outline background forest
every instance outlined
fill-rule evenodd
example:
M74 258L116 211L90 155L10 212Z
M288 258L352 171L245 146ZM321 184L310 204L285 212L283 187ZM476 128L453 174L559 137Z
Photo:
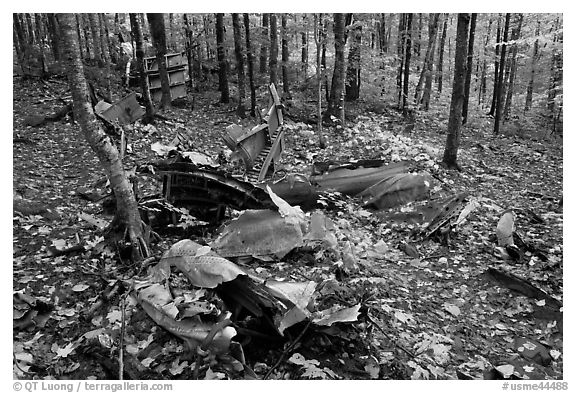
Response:
M81 14L13 13L13 188L14 378L27 379L563 379L563 145L563 19L561 14L495 13L89 13ZM256 251L224 255L223 239L232 233L249 233ZM195 180L197 196L177 196L176 175ZM240 140L265 133L267 139L254 155ZM283 249L261 251L264 243Z

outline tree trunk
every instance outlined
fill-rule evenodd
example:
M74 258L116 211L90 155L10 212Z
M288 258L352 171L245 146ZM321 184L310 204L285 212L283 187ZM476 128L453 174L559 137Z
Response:
M81 57L82 59L86 59L90 57L87 53L85 57L83 51L85 50L82 48L86 48L88 47L88 43L83 39L82 28L82 19L79 14L75 14L76 23L76 27L79 44L79 48ZM63 53L64 49L62 49Z
M331 87L330 98L328 109L329 116L330 115L340 119L343 122L342 116L344 87L345 77L344 29L345 27L344 14L340 13L334 13L334 24L335 58L334 69Z
M127 240L131 251L132 259L137 262L148 255L148 240L145 235L133 189L124 170L118 151L110 139L100 126L94 114L88 99L88 85L84 76L84 71L79 49L79 44L74 27L74 14L58 14L58 20L60 25L64 45L66 62L68 67L68 77L73 99L74 117L79 124L84 136L99 160L107 176L116 199L117 212L113 224L118 226L117 233L127 233Z
M167 70L166 58L165 56L167 51L166 42L166 33L164 19L164 14L160 13L147 13L147 17L152 38L156 53L156 56L161 84L162 98L161 96L160 108L171 107L171 99L170 82Z
M52 52L55 61L60 61L60 53L61 51L59 41L60 40L58 26L54 13L47 13L48 23L48 29L49 33Z
M302 69L304 76L304 80L308 79L307 78L308 62L308 35L307 16L305 13L303 16L303 25L304 31L301 32L301 57Z
M536 38L533 45L532 61L531 62L530 77L528 82L524 112L529 111L532 107L533 92L535 75L536 70L537 60L539 56L539 40L540 39ZM540 20L537 20L536 34L535 32L536 37L540 36Z
M323 19L323 13L319 13L319 18L321 49L321 65L323 76L323 80L326 97L326 102L329 103L330 101L330 90L328 86L328 77L326 60L327 36L326 22Z
M553 38L553 43L551 67L550 83L548 91L547 109L549 110L551 115L554 116L556 97L560 89L562 78L563 67L562 66L563 61L562 46L563 39L559 31L559 19L557 19L554 28L555 30Z
M448 15L446 13L444 16L443 28L440 40L439 49L438 63L437 70L437 77L436 81L437 83L438 93L442 93L443 83L443 74L444 52L445 44L446 40L447 30Z
M512 40L515 41L511 49L510 58L510 73L507 86L506 93L506 98L504 108L504 121L508 121L512 104L514 85L517 66L517 55L518 47L517 42L521 37L521 31L523 20L523 14L521 13L517 15L517 26L512 35Z
M290 86L288 66L289 64L288 34L287 33L287 14L283 13L281 17L281 44L282 52L281 56L282 62L282 71L283 93L283 98L287 100L291 100Z
M380 24L380 31L379 29L380 37L380 48L381 52L386 53L388 53L388 43L386 25L386 15L385 13L381 13Z
M28 36L28 43L30 47L31 47L36 44L36 39L34 31L34 26L30 12L25 14L25 18Z
M436 50L436 38L437 34L440 15L435 13L429 26L429 36L433 37L429 41L429 48L427 51L426 57L430 56L425 65L426 71L423 94L421 102L422 109L428 112L429 108L432 86L434 67L434 58ZM428 56L428 50L430 53Z
M188 18L188 14L184 12L183 17L185 28L185 43L186 53L188 68L188 76L189 78L188 85L191 89L193 88L194 72L195 68L193 60L193 52L192 48L193 42L193 31Z
M143 121L146 124L154 122L154 108L149 89L148 79L145 72L144 62L145 52L144 53L143 36L140 20L140 14L130 13L129 15L131 26L131 32L136 44L136 54L137 62L136 62L140 85L146 111Z
M244 13L243 18L245 30L246 47L247 55L247 62L250 91L251 100L250 113L252 117L256 117L256 96L254 76L254 56L252 50L252 44L250 34L250 21L248 13Z
M104 35L106 43L106 50L109 54L111 63L116 65L118 62L118 58L117 43L114 38L110 39L110 29L107 14L103 13L101 16L104 29Z
M433 72L433 66L435 47L437 28L438 26L439 14L435 13L436 14L429 14L428 39L428 43L422 68L415 92L414 103L417 105L423 102L422 93L422 89L424 85L425 80L427 80L427 76ZM429 102L429 95L428 100Z
M13 27L14 43L16 48L18 59L19 64L23 74L26 75L25 66L26 61L25 60L26 54L28 51L28 44L25 38L25 34L21 23L19 19L18 14L14 13L13 16Z
M421 55L422 30L423 26L423 24L422 13L418 13L418 25L417 30L416 39L414 43L414 53L419 59Z
M345 92L345 97L346 101L353 101L358 99L360 95L361 57L362 33L362 25L360 21L356 20L351 27L351 43L348 55L348 62Z
M245 81L244 56L242 42L242 34L239 15L238 13L233 13L232 18L234 42L234 49L236 61L236 66L238 77L238 104L236 112L239 117L244 118L246 117L244 104L245 92Z
M44 50L44 33L41 24L41 15L37 13L34 16L35 25L36 29L35 35L36 35L39 48L39 60L41 68L40 69L40 76L42 79L46 77L47 71L46 57Z
M92 37L95 58L99 67L101 67L105 64L102 52L100 33L100 29L97 17L97 14L91 13L88 14L90 29Z
M265 74L267 71L269 38L269 20L270 16L267 12L262 15L262 31L260 53L259 68L260 74Z
M413 14L409 13L407 16L406 25L406 45L404 67L403 90L402 109L404 117L408 114L408 106L409 82L410 66L411 52L411 41L412 43L411 35Z
M467 62L465 84L464 92L463 111L463 115L462 124L466 124L468 115L468 108L470 93L471 79L473 64L473 54L474 40L476 25L477 17L477 13L472 13L470 24L469 40L468 44L467 57Z
M213 59L213 50L211 49L209 37L210 37L209 27L210 19L210 14L206 14L202 17L203 21L204 35L206 50L206 57L209 62Z
M454 64L454 75L449 118L446 142L443 158L443 163L449 168L460 169L457 160L457 156L460 140L460 130L462 122L462 108L463 104L466 70L469 23L470 21L470 14L459 13L458 16L456 46L456 50Z
M81 23L80 23L86 47L86 60L94 60L96 59L92 42L93 38L90 30L90 26L88 14L77 14L81 19Z
M107 24L106 19L106 15L100 12L99 17L100 33L101 41L102 55L104 63L109 66L111 64L111 60L109 42L108 32L106 26Z
M316 70L317 92L317 112L316 116L317 120L317 129L320 148L326 148L326 142L323 135L322 122L322 77L321 54L321 15L314 14L314 37L316 48Z
M397 51L398 57L400 61L396 81L398 93L398 107L402 109L403 95L403 85L402 83L405 58L406 44L406 26L407 14L401 13L399 16L399 23L398 34Z
M169 29L169 33L168 48L172 51L176 51L176 39L175 35L174 18L173 13L169 13L168 16L169 26L168 31Z
M478 98L478 104L484 105L486 95L487 87L487 65L488 49L488 45L490 38L491 29L493 21L491 17L488 22L487 32L486 34L486 38L484 42L484 46L482 64L482 68L480 80L480 86Z
M228 64L226 60L224 42L225 38L223 16L225 15L222 13L216 13L216 29L217 51L218 66L219 86L219 90L221 93L220 103L229 103L230 100L229 95L228 76L227 74L228 68Z
M494 135L498 134L502 117L504 93L504 84L503 73L502 68L499 73L497 91L497 96L495 110ZM506 13L505 24L503 36L500 61L501 67L505 64L506 54L506 43L508 39L508 35L510 20L510 13Z
M270 50L269 67L270 83L272 83L276 86L278 86L278 72L277 68L278 58L278 42L277 23L277 19L276 14L272 13L273 14L269 14L270 22Z
M488 116L495 116L496 105L498 92L498 84L499 76L503 69L500 65L500 59L501 41L502 43L501 36L502 32L501 25L501 19L500 14L498 18L498 23L496 36L495 57L495 68L494 75L493 92L491 106Z

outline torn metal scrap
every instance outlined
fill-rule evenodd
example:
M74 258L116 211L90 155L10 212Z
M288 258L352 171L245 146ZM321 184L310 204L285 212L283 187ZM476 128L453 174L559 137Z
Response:
M251 184L235 178L231 175L224 172L184 162L175 162L171 163L158 163L154 165L157 171L163 175L163 194L165 198L176 206L186 206L193 205L208 206L226 205L238 210L270 208L274 206L268 194L263 190Z
M225 226L219 235L210 246L219 254L225 257L274 255L282 257L295 248L303 245L303 234L299 225L288 222L277 211L271 210L247 210L242 215Z
M111 105L106 103L100 102L96 105L95 109L97 114L109 122L112 123L116 121L121 125L130 124L142 117L145 113L144 108L139 105L136 99L136 92L131 92L131 93Z
M362 161L340 164L331 167L330 163L315 163L313 167L313 173L310 177L310 182L315 185L321 190L326 191L330 190L339 192L349 195L356 195L363 191L367 188L395 174L407 172L409 168L409 162L404 161L388 164L381 160L362 160ZM322 171L322 174L314 174Z

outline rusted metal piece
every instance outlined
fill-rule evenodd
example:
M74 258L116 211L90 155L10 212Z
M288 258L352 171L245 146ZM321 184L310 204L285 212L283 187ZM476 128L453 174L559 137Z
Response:
M222 208L229 206L237 210L269 208L274 205L265 191L251 184L237 179L226 173L184 162L177 162L168 164L156 164L157 171L163 175L163 194L165 198L176 206L189 208L194 207L199 207L207 209Z
M186 85L187 75L185 58L182 53L172 53L165 55L168 77L170 85L171 100L173 101L179 98L187 97ZM150 92L153 101L158 102L160 101L162 96L160 75L159 74L157 59L156 57L144 58L145 62L145 71L148 79Z
M361 192L358 196L362 198L365 206L372 206L378 209L384 209L406 204L406 203L424 199L428 196L432 179L430 175L424 174L399 173L384 179Z
M136 92L132 92L99 113L100 116L112 124L116 121L121 125L130 124L142 117L145 113L144 108L139 105L136 99ZM101 109L107 106L101 105Z
M372 161L345 164L332 168L328 168L326 173L321 175L314 175L310 177L310 182L321 190L326 191L330 190L339 192L349 195L356 195L373 185L396 174L407 172L409 163L404 161L386 165L381 161Z
M238 125L232 125L228 127L222 137L227 146L232 150L238 153L244 162L246 168L249 181L254 182L261 182L267 177L274 164L278 162L281 156L284 145L284 137L282 105L274 84L269 85L270 99L269 108L264 114L262 123L250 129L246 129Z
M220 234L210 246L219 254L224 257L253 256L275 255L282 257L293 249L303 244L303 234L299 225L287 222L276 210L247 210L237 219L225 226Z

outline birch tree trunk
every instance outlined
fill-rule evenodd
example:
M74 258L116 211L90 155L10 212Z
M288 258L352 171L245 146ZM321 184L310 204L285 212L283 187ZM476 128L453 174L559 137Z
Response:
M110 139L100 126L94 114L88 98L88 85L84 76L84 71L80 55L78 39L74 27L74 14L58 14L57 17L60 24L65 53L65 58L68 69L68 77L73 100L75 118L79 125L86 140L98 158L107 176L116 199L116 216L110 227L115 233L126 234L127 239L123 239L131 250L132 259L136 262L149 255L148 244L133 190L125 172L118 151Z

